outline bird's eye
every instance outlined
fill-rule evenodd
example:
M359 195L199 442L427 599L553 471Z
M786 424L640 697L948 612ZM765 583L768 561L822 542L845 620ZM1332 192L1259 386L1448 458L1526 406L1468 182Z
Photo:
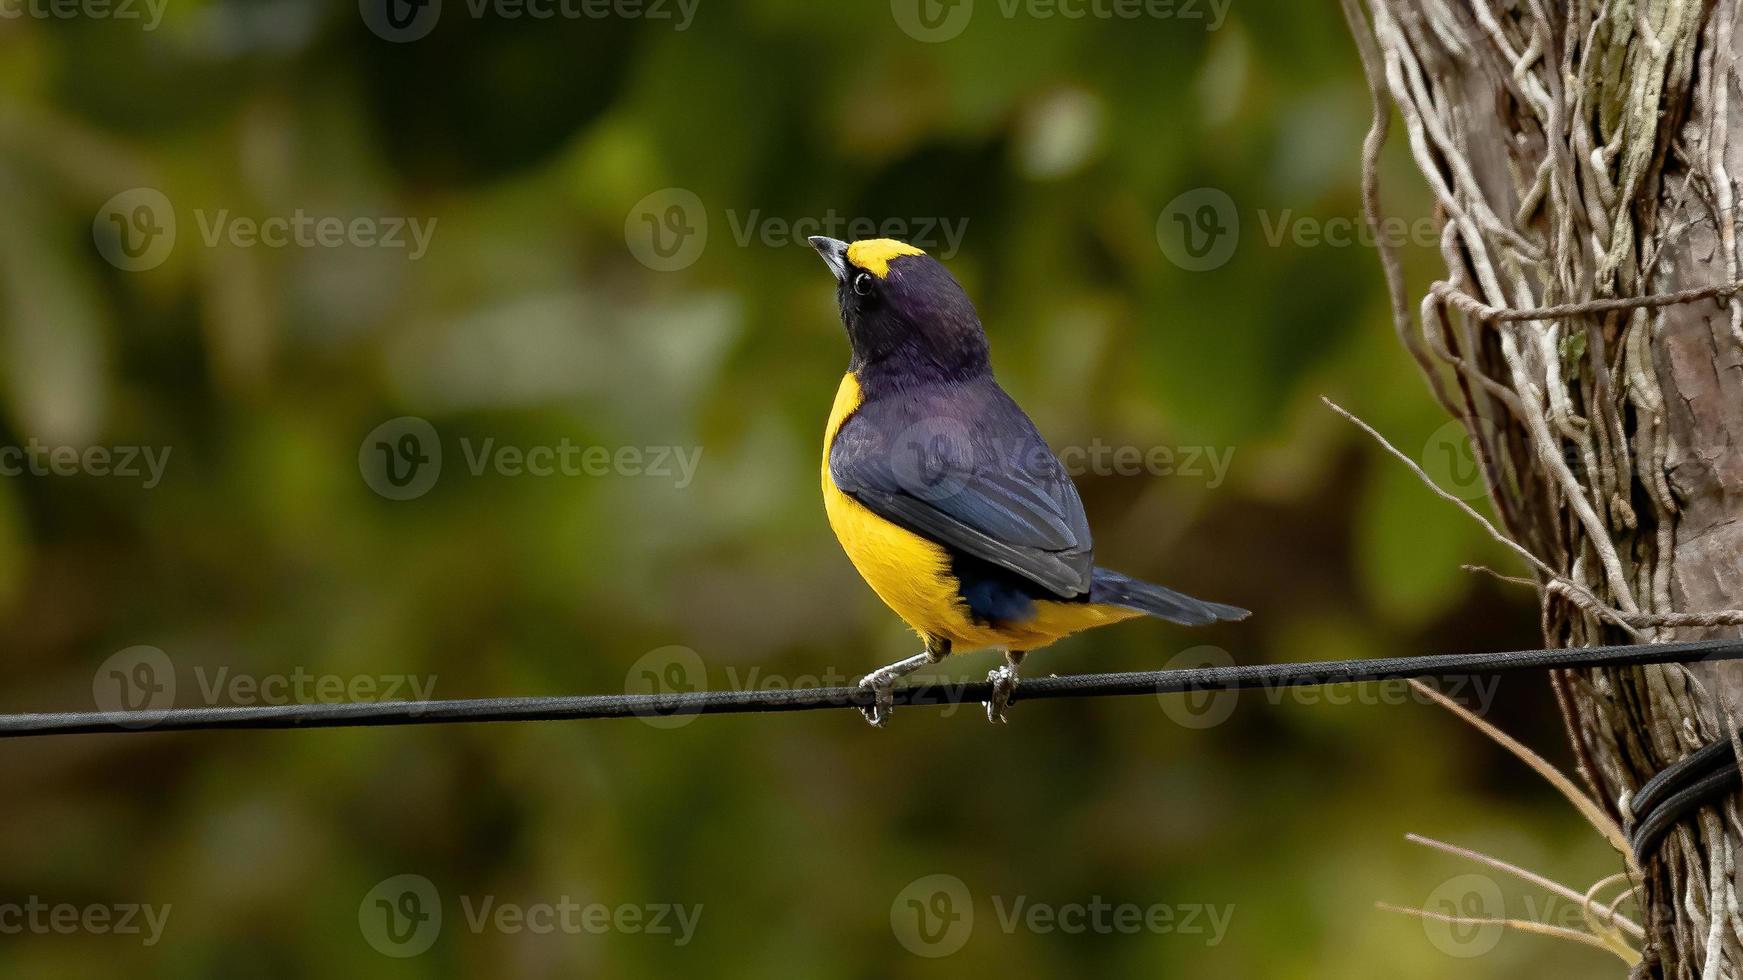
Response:
M866 273L859 273L855 278L853 284L853 289L856 294L863 297L871 294L873 290L873 286L872 277Z

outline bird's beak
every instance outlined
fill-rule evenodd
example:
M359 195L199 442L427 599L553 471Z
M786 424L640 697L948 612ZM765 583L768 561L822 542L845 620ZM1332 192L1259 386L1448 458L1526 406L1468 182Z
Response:
M810 236L808 241L828 265L838 281L845 281L848 274L848 265L846 255L849 243L824 236Z

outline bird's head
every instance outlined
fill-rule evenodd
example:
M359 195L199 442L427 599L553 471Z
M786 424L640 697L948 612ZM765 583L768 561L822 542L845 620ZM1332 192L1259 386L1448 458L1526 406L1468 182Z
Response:
M852 369L857 372L927 379L959 380L988 370L987 342L981 323L967 294L942 264L912 245L889 239L863 240L851 243L817 235L808 239L837 278L839 311L853 350Z

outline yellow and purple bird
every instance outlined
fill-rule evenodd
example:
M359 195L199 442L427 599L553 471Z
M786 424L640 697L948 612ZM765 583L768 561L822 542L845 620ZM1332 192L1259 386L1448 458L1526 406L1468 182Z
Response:
M826 425L821 484L829 523L856 569L881 599L922 637L924 652L874 671L860 682L875 694L867 719L881 727L889 718L895 681L956 651L1001 648L1006 661L990 673L989 720L1002 723L1024 655L1072 633L1145 615L1188 626L1245 619L1247 610L1195 598L1094 565L1091 533L1080 498L1068 474L1032 422L993 378L985 332L970 298L943 265L912 245L886 238L847 242L820 236L808 239L838 279L838 304L852 356Z

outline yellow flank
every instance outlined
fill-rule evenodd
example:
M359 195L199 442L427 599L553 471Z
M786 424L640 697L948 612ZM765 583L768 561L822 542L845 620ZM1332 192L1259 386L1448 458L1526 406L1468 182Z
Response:
M960 594L958 581L951 572L949 554L943 546L885 520L835 487L830 470L829 451L842 424L862 403L862 391L851 372L841 382L826 429L821 480L828 521L853 564L875 593L918 633L948 639L958 653L990 647L1028 651L1043 647L1068 634L1140 616L1136 611L1108 605L1038 601L1034 619L1005 629L975 622Z
M925 255L922 250L909 244L891 239L869 239L855 242L848 246L846 256L849 262L870 272L881 279L887 277L889 261L896 257L906 255Z

